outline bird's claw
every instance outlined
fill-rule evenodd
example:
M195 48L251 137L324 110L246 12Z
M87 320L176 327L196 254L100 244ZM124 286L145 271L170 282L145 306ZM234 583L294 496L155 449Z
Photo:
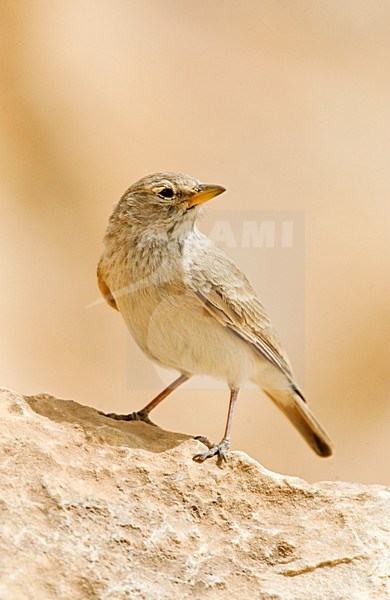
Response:
M206 445L208 449L206 452L197 454L192 458L196 462L202 463L207 459L216 455L217 455L219 462L227 461L227 453L229 446L229 440L223 440L218 444L214 444L207 438L203 436L197 436L193 438L201 442Z
M210 449L216 445L207 438L207 437L200 435L193 438L198 441L199 441L205 445Z
M132 421L142 421L153 426L157 426L149 418L147 413L142 411L135 412L128 414L124 414L108 413L100 412L98 413L104 416L115 420Z

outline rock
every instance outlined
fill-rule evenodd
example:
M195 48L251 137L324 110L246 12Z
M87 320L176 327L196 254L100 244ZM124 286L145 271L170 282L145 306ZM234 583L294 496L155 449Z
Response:
M1 425L0 550L0 599L167 599L184 598L352 600L390 597L390 490L383 487L334 482L311 485L299 479L271 473L241 452L232 452L227 463L221 469L213 459L201 465L192 461L193 454L201 450L201 444L185 435L167 432L140 422L117 422L99 415L94 409L46 395L26 397L2 388L0 392Z

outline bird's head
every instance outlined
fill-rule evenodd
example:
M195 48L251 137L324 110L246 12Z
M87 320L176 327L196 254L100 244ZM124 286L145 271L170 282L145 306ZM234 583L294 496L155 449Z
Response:
M187 175L174 173L157 173L143 178L134 184L127 190L114 210L113 216L115 220L125 221L132 229L137 228L141 231L147 231L170 236L179 235L192 229L199 213L200 208L203 203L224 192L225 188L218 185L205 184Z

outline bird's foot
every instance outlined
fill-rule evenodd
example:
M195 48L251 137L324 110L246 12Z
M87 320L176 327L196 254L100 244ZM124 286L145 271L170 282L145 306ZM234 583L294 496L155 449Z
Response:
M149 418L148 413L144 412L142 410L140 411L127 414L106 413L99 411L99 414L104 416L115 420L132 421L142 421L151 425L156 426Z
M193 457L193 460L200 463L204 462L207 459L216 455L217 455L219 463L227 460L226 452L227 453L229 446L229 439L224 439L218 444L213 444L207 437L203 436L197 436L193 439L195 439L201 442L206 445L208 449L206 452L197 454Z

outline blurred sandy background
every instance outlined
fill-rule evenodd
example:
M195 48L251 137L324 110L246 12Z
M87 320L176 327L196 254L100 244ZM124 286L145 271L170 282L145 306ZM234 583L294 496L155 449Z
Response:
M305 339L295 339L294 316L287 296L279 298L278 306L266 305L271 315L285 315L278 321L281 337L287 341L292 362L302 374L304 391L336 443L336 458L326 461L317 458L267 399L254 389L242 391L233 428L232 449L243 449L270 469L311 479L338 479L390 483L389 462L389 311L390 83L390 4L386 1L213 0L196 2L187 0L2 0L0 24L1 70L1 293L0 302L1 384L26 393L46 391L109 411L129 412L139 408L153 395L153 389L133 390L128 366L129 346L134 354L135 370L143 368L146 358L132 347L120 316L103 304L85 308L99 297L94 275L105 227L112 205L130 184L147 173L164 170L184 171L207 181L225 185L229 192L209 208L214 211L234 209L253 210L304 211L306 238L302 292L305 296ZM181 390L155 412L155 419L162 427L221 439L229 400L224 390ZM257 267L255 254L248 271Z

